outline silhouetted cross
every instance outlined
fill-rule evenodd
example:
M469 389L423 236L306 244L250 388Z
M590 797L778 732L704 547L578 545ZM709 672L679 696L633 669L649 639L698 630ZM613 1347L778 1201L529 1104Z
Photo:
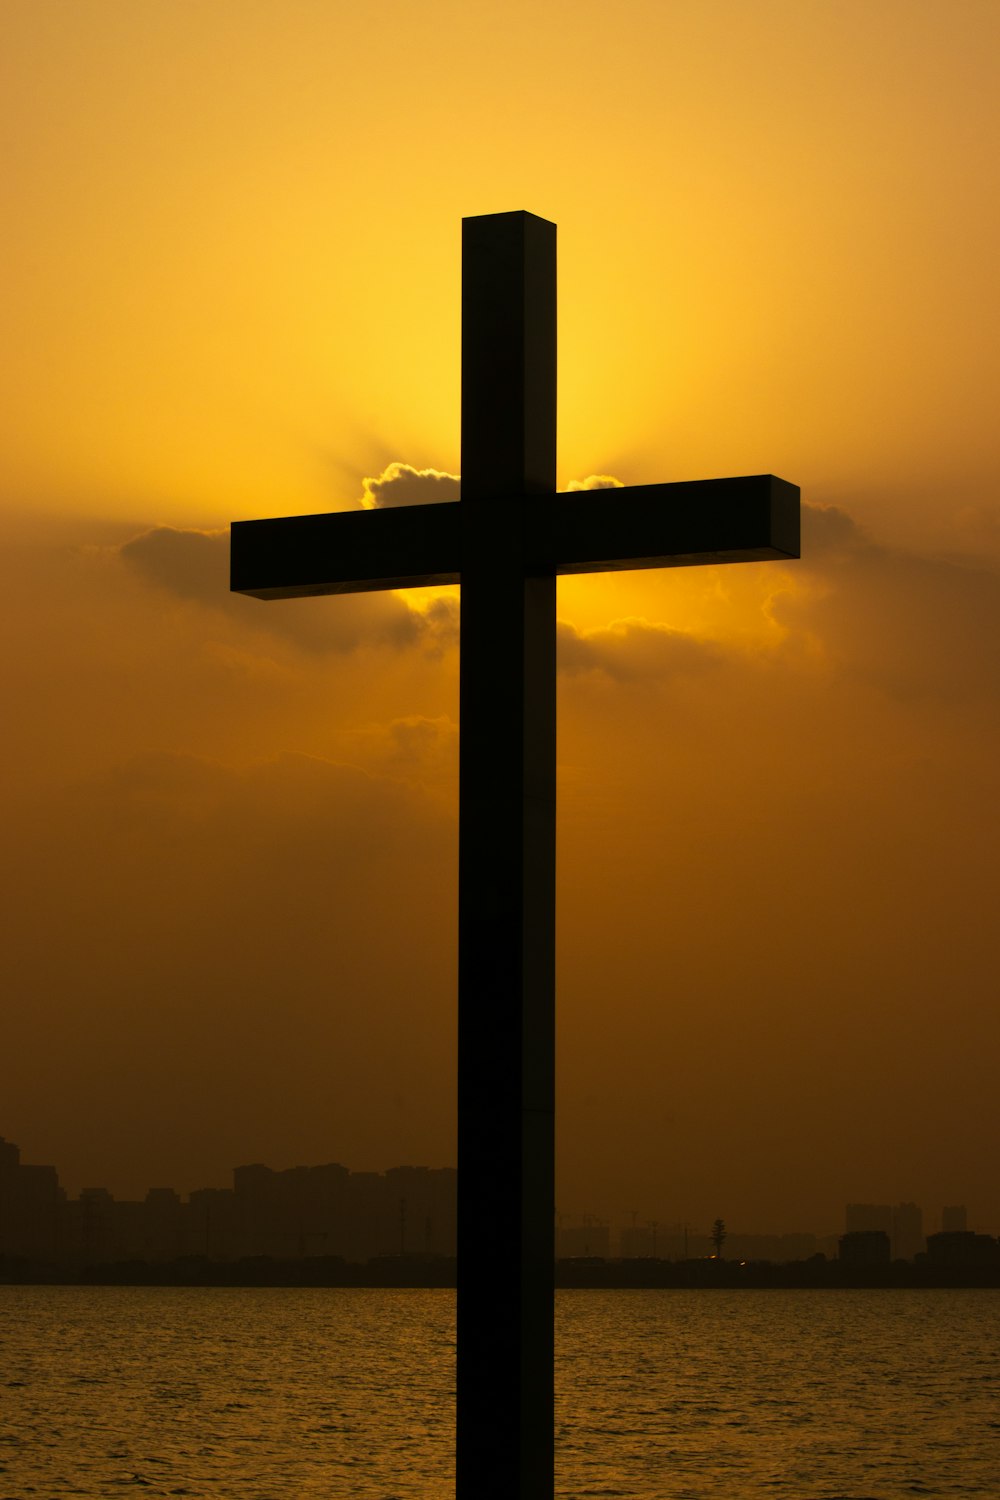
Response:
M799 491L771 475L556 494L556 225L519 211L463 220L461 502L236 523L232 529L232 589L264 599L461 583L459 897L457 1494L460 1500L550 1500L553 1492L554 1050L556 575L796 557L799 543Z

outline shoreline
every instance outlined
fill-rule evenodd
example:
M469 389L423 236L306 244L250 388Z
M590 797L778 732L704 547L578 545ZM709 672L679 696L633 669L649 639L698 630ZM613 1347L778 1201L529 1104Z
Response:
M454 1289L457 1283L455 1258L387 1257L362 1264L318 1256L287 1260L259 1257L233 1261L216 1261L191 1257L169 1262L113 1262L88 1265L64 1265L0 1256L0 1285L179 1287L305 1287L403 1289ZM1000 1289L1000 1265L962 1266L900 1261L880 1266L861 1266L817 1258L808 1261L783 1263L700 1260L675 1262L652 1260L621 1261L565 1260L555 1262L555 1287L562 1290L749 1289Z

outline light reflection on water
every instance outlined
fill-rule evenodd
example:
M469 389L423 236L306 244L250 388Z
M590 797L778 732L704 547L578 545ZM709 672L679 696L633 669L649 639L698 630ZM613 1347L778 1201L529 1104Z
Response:
M0 1499L119 1496L130 1491L216 1500L443 1500L452 1494L454 1294L440 1291L0 1287ZM566 1500L618 1496L644 1500L764 1500L896 1500L900 1497L1000 1496L1000 1291L563 1291L558 1298L557 1495Z

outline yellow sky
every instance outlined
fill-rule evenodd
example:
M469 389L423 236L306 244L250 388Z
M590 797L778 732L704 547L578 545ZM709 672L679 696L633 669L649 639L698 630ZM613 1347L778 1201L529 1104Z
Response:
M561 474L627 467L651 478L776 469L820 486L855 482L896 492L920 479L911 507L929 527L939 487L977 495L988 467L996 369L996 50L1000 18L993 3L789 3L499 5L216 0L212 3L14 0L4 10L9 329L3 395L6 461L13 497L198 521L354 502L353 481L388 457L457 468L457 232L461 215L523 206L559 222L561 233Z
M458 472L460 217L521 207L557 221L560 235L560 482L607 472L629 483L771 470L801 485L813 515L802 565L577 580L561 589L561 1208L618 1215L642 1202L660 1218L833 1228L845 1197L969 1201L981 1224L999 1227L989 1053L992 1019L1000 536L997 478L997 6L990 0L718 0L714 3L322 3L318 0L7 0L0 21L5 358L0 375L0 477L12 541L3 656L8 705L11 947L17 1047L0 1066L1 1132L78 1183L219 1182L235 1161L452 1159L455 630L449 607L399 599L265 605L225 597L223 528L234 518L357 506L364 481L395 461ZM260 836L236 835L244 806L260 807Z

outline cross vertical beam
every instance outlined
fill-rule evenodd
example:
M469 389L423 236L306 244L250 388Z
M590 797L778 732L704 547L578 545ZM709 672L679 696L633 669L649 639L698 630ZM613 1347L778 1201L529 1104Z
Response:
M555 575L525 576L522 496L555 491L556 270L555 225L527 213L510 213L463 221L463 260L459 917L457 1494L460 1500L551 1500L553 1477L555 738Z
M555 574L790 558L799 556L799 491L771 474L580 494L554 494L556 373L555 225L527 213L484 216L463 222L463 402L461 503L233 523L231 588L264 599L462 583L460 792L458 1153L459 1187L457 1484L459 1500L551 1500L553 1486L555 630Z

